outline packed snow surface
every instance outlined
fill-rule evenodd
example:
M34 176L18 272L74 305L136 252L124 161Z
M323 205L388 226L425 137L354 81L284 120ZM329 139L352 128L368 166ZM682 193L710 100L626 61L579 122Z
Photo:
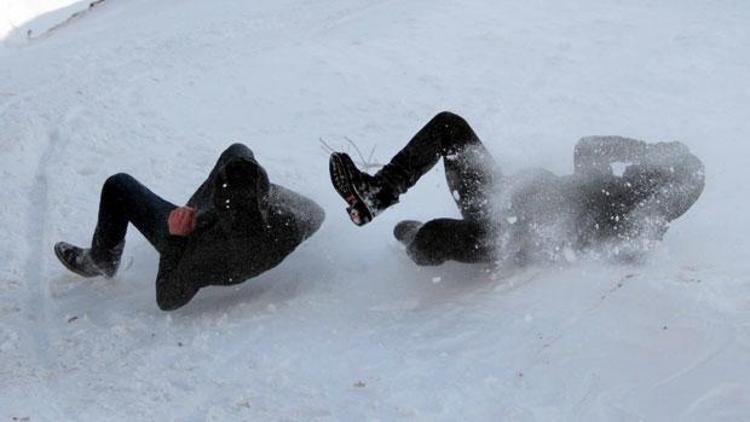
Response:
M744 1L685 1L315 0L110 0L38 38L11 31L0 49L0 357L0 420L213 420L539 420L750 420L750 261L749 256L750 6ZM579 259L570 264L497 269L455 264L419 269L405 255L390 233L397 220L458 215L438 167L393 208L362 229L352 225L327 178L327 156L319 140L346 150L350 138L377 162L387 161L433 114L446 108L466 116L507 173L530 165L571 172L573 144L584 135L615 134L651 140L681 140L707 164L707 188L695 207L673 224L660 248L643 264L623 265ZM321 230L276 269L236 287L208 288L176 313L160 312L153 297L158 255L134 229L129 233L123 269L115 279L84 280L64 270L51 253L54 241L89 242L96 218L99 189L108 175L126 171L172 202L183 203L203 179L222 150L236 140L249 144L275 181L316 199L328 212Z
M0 0L0 40L11 41L28 39L43 33L66 19L77 11L85 10L92 1L68 0Z

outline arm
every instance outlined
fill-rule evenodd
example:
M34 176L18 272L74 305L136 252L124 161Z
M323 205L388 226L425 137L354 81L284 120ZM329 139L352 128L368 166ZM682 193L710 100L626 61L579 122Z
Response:
M272 184L270 194L270 201L272 208L282 209L293 215L296 227L300 233L303 240L313 235L321 226L325 218L325 212L316 202L300 194L278 185Z
M161 310L167 311L179 308L187 304L198 291L198 287L184 279L179 272L178 268L183 255L187 242L187 238L179 236L170 236L166 247L161 256L156 283L156 296L157 304Z
M612 175L612 170L610 165L615 162L628 162L633 164L626 168L622 176L632 188L635 195L641 198L638 212L650 218L660 218L667 221L674 220L689 209L703 191L705 180L703 163L681 142L666 142L648 143L633 139L616 136L593 136L580 139L575 149L575 173L579 175L591 176Z
M170 214L167 222L169 230L169 235L166 246L162 249L156 284L156 295L158 307L163 310L173 310L185 305L196 293L199 287L178 270L186 249L190 236L197 232L203 232L211 226L215 217L212 212L197 212L192 208L186 206L174 209Z
M646 198L641 205L642 212L652 215L659 215L667 221L671 221L682 215L697 201L705 186L705 179L704 166L700 159L691 153L686 146L678 142L653 143L647 146L646 156L636 165L629 166L623 174L623 178L631 184L641 197Z
M231 281L234 265L232 259L237 257L232 253L243 250L230 244L222 227L216 223L203 229L199 221L196 230L186 236L170 235L167 240L167 246L162 249L156 284L156 295L157 303L162 310L174 310L188 303L201 287L214 284L230 284L227 280Z
M617 136L592 136L581 138L575 147L574 154L574 168L575 174L584 175L611 175L612 171L611 164L617 162L640 162L645 155L647 148L647 144L643 141Z

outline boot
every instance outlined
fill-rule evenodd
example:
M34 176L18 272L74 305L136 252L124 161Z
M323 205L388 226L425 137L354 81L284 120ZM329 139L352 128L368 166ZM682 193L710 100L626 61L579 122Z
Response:
M99 276L110 278L115 275L119 267L120 259L124 246L124 240L115 247L105 252L106 258L104 259L96 260L92 257L91 250L87 248L81 248L65 242L58 242L54 247L55 254L62 264L71 271L77 274L87 278Z
M369 222L388 207L398 202L398 198L392 189L377 178L359 170L349 156L345 153L332 153L329 162L329 170L333 185L339 194L349 205L347 209L350 217L354 224L361 226Z
M403 220L397 224L394 228L393 232L394 236L398 241L407 246L411 244L420 228L423 226L423 223L418 221L412 220Z

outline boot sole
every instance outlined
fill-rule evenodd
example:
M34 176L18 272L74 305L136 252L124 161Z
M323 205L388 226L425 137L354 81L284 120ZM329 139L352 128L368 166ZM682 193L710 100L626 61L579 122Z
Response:
M349 172L346 160L352 165L351 160L339 153L333 153L330 158L329 163L329 171L332 184L337 192L349 205L348 211L350 218L355 225L362 226L372 220L372 215L361 196L351 182L353 175Z

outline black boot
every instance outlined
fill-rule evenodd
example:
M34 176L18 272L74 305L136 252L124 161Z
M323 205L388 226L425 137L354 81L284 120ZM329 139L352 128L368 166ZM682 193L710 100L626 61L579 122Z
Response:
M55 254L62 264L71 271L77 274L87 278L99 276L110 278L115 275L119 267L120 259L124 246L124 240L121 243L104 253L105 258L96 260L92 257L91 250L78 247L65 242L58 242L54 247Z
M381 180L359 170L349 156L345 153L333 153L330 158L329 163L330 176L334 187L340 195L349 205L347 210L352 221L359 226L366 224L388 207L398 202L397 194Z
M397 224L394 228L393 233L395 238L403 244L408 246L414 239L418 231L422 227L423 223L418 221L412 220L403 220Z

